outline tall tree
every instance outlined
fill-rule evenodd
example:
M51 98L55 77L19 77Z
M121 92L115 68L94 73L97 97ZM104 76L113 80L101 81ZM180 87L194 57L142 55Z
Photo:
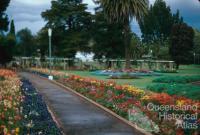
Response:
M7 33L6 42L7 40L6 44L8 47L9 49L10 47L9 51L10 49L10 54L15 55L16 53L16 45L15 47L16 43L16 39L15 30L14 20L11 20L10 25L10 29L8 35Z
M1 0L0 3L0 33L4 32L2 31L7 31L8 29L8 25L9 23L7 15L6 16L5 12L10 2L10 0Z
M96 0L97 3L101 3L100 4L108 19L113 23L119 22L123 24L124 41L125 49L126 67L127 69L130 68L130 50L129 52L130 44L131 35L130 32L130 22L133 17L135 17L138 21L143 17L146 12L147 14L148 4L148 0Z
M5 37L4 32L8 30L9 21L7 16L5 12L10 2L10 0L1 0L0 3L0 65L4 65L9 62L12 58L11 53L9 52L10 50L6 44L7 40L6 42L6 35Z
M36 46L34 42L34 38L31 32L28 28L27 28L20 30L17 34L17 38L19 39L19 43L18 47L20 48L19 50L19 54L22 56L30 57L36 54L37 53L36 50Z
M48 35L47 37L48 33L48 30L45 28L43 28L37 33L36 40L37 51L38 50L40 51L38 52L40 55L42 59L43 61L46 55L47 57L49 55L48 50L49 45L48 42Z
M175 24L179 24L183 23L183 18L184 17L180 16L180 13L178 9L177 11L174 15L173 13L173 26Z
M186 24L175 24L172 29L171 36L170 41L171 39L171 44L169 50L169 52L172 58L176 63L177 65L177 69L178 69L180 64L186 64L190 62L193 55L192 51L193 49L194 44L193 41L194 37L194 33L193 28L189 26Z
M200 55L200 31L199 30L195 30L194 44L194 53Z
M131 39L131 43L130 48L131 58L137 60L135 59L141 58L144 53L145 49L143 47L139 37L134 33L132 33Z
M53 29L53 33L52 40L54 48L53 51L54 55L62 57L75 57L76 52L79 51L89 51L88 42L90 40L90 36L89 33L92 20L91 19L91 13L86 11L87 9L87 5L82 3L82 0L59 0L55 1L52 1L51 9L47 10L46 11L42 13L42 17L48 22L46 26L47 27L52 27Z
M10 34L15 35L15 27L14 20L11 20L10 27Z
M158 42L160 42L160 44L164 44L162 43L169 38L171 31L173 25L178 23L182 23L183 21L182 16L181 18L178 10L177 13L173 15L169 6L167 6L164 0L156 0L153 6L150 7L148 14L143 17L139 24L141 29L143 41L147 43Z
M96 11L94 18L94 21L92 29L92 35L93 42L92 46L92 50L95 54L95 58L101 59L104 55L107 58L124 58L124 54L123 37L122 31L123 29L122 25L118 23L117 24L113 24L109 23L109 22L104 15L103 11L99 8L97 8Z

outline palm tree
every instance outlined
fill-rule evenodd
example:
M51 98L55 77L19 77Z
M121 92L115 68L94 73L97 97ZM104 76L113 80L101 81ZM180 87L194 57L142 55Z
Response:
M137 21L140 21L143 16L147 13L148 9L148 0L93 0L97 3L99 3L105 13L105 14L110 22L117 23L119 22L122 23L124 28L123 27L124 41L125 49L126 67L128 70L130 67L130 48L129 50L131 36L130 31L130 21L135 17Z

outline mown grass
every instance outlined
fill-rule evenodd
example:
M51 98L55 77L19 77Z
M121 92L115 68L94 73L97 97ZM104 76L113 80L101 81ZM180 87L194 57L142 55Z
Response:
M108 80L112 80L119 84L127 84L135 86L139 88L141 88L145 89L148 85L153 84L152 80L159 78L159 77L154 76L150 76L142 77L139 79L107 79L110 77L106 76L99 76L92 74L90 73L92 72L86 71L64 71L66 72L77 75L85 77L92 77L98 79L107 81ZM200 75L200 66L196 65L188 65L186 66L184 65L179 67L181 68L178 71L178 73L163 73L162 75L163 77L168 76L184 76L188 75L186 76L196 75Z

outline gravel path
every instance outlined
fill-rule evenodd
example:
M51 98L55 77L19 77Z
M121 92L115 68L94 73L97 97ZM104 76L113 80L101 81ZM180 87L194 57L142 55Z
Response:
M29 73L20 73L20 77L21 76L29 80L33 85L43 96L45 100L45 101L49 106L56 117L60 122L64 132L67 135L140 135L142 134L120 121L118 119L92 104L77 96L71 92L64 89L54 84L47 80L41 78L35 75L33 75Z

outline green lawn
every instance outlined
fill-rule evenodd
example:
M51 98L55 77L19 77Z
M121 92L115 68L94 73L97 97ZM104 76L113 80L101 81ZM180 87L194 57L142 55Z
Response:
M152 80L159 77L151 77L147 76L149 77L142 77L139 79L114 79L115 82L119 84L128 84L136 86L136 87L145 89L148 86L146 85L152 84ZM179 68L178 73L163 73L163 76L175 76L192 75L200 75L200 66L194 65L186 65L188 66L183 65L185 66L180 66L180 70ZM91 77L96 78L102 80L109 80L108 77L109 76L99 76L93 75L88 71L66 71L66 72L77 75L85 77Z

